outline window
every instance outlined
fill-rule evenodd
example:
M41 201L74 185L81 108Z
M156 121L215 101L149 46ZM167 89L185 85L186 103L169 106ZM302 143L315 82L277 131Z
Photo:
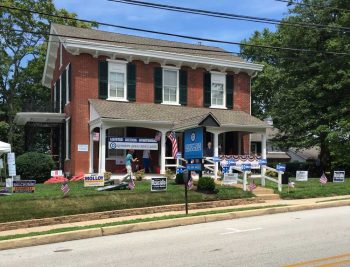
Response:
M211 107L225 107L225 74L217 73L211 73Z
M111 100L122 100L126 101L126 62L124 63L119 63L111 61L109 61L109 67L108 65L109 72L108 95L108 99Z
M109 159L118 159L123 161L125 157L125 150L117 149L108 149L106 157ZM107 130L107 137L125 137L125 128L111 128ZM107 146L108 147L108 143ZM108 141L108 138L107 139Z
M178 104L179 102L179 98L178 73L178 69L168 69L164 68L163 71L163 103L172 104Z

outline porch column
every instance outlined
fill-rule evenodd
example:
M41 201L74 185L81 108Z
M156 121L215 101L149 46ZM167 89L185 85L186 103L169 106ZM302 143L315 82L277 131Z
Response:
M262 157L263 159L267 159L267 155L266 144L267 141L266 132L262 134L262 140L261 144L262 148ZM265 176L266 170L265 166L262 166L261 169L261 185L264 186L265 186Z
M218 137L219 133L215 132L213 132L214 140L214 157L217 157L219 153L218 152L219 145L218 142ZM214 179L217 179L218 177L217 173L218 175L219 162L214 162Z
M162 130L164 131L161 131L161 145L160 166L160 172L161 174L165 174L165 160L166 144L166 135L167 131L166 130Z
M237 142L238 148L238 155L242 155L242 137L241 132L237 132L238 140L238 144Z
M93 160L94 156L93 158L94 150L93 152L94 148L93 136L93 132L94 131L90 130L90 143L89 148L90 146L89 153L90 155L89 160L89 173L93 173Z
M100 130L100 136L99 151L100 149L99 158L99 173L103 173L105 172L106 154L106 145L105 147L106 141L106 131L105 126L101 125Z

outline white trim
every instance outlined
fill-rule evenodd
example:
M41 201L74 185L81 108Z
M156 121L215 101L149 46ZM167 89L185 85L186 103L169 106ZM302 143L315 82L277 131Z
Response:
M212 87L213 82L223 84L223 104L221 105L211 105L210 108L216 108L223 109L227 109L226 104L226 75L225 73L217 72L210 72L211 74L211 82L210 86L211 90L211 94L210 97L211 103L213 102L212 99L213 88ZM216 75L217 81L213 80L213 79Z
M62 44L61 41L59 45L60 51L59 50L60 54L60 65L59 69L61 69L63 61L62 50Z
M125 60L120 60L110 59L106 59L106 61L113 63L123 64L127 64L129 62Z
M126 62L121 63L121 61L115 60L108 60L108 95L107 100L116 101L123 101L128 102L127 97L127 69ZM123 98L119 97L110 97L110 79L111 75L109 74L112 72L123 73L124 75L124 96ZM116 93L117 95L117 90ZM113 69L114 67L114 71Z
M180 94L179 85L179 68L169 66L166 66L162 67L162 103L160 104L175 105L180 105L179 102L179 92ZM176 100L175 102L171 101L164 101L164 80L165 74L164 76L164 71L169 71L176 72L176 83L177 81L176 88Z
M65 71L66 73L66 102L65 106L66 105L70 103L69 98L70 91L69 84L69 76L70 62L66 67Z
M69 155L69 153L68 149L69 147L68 143L72 141L70 140L69 135L69 122L71 118L70 117L65 119L65 138L66 136L65 149L66 151L65 160L70 160Z
M228 108L226 106L212 105L208 108L217 109L224 109L224 110Z
M163 69L176 70L180 70L180 67L172 66L165 65L161 65L161 66Z

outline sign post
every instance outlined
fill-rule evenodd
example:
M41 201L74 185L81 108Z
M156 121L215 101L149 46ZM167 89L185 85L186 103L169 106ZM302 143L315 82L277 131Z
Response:
M188 214L188 200L187 189L189 178L190 173L186 168L183 172L184 183L185 189L185 210L187 216Z
M8 173L8 174L11 178L12 183L13 185L13 177L16 176L16 172L15 157L15 153L10 152L10 153L7 154ZM13 186L12 189L13 191Z

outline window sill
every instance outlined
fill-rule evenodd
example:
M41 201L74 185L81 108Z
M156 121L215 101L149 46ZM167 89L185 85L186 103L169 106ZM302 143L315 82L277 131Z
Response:
M105 100L112 101L124 102L128 102L130 101L126 99L114 98L108 98Z
M208 108L219 109L227 109L227 107L221 106L211 106Z
M177 103L166 102L162 102L161 104L166 105L179 106L181 106L181 104Z

